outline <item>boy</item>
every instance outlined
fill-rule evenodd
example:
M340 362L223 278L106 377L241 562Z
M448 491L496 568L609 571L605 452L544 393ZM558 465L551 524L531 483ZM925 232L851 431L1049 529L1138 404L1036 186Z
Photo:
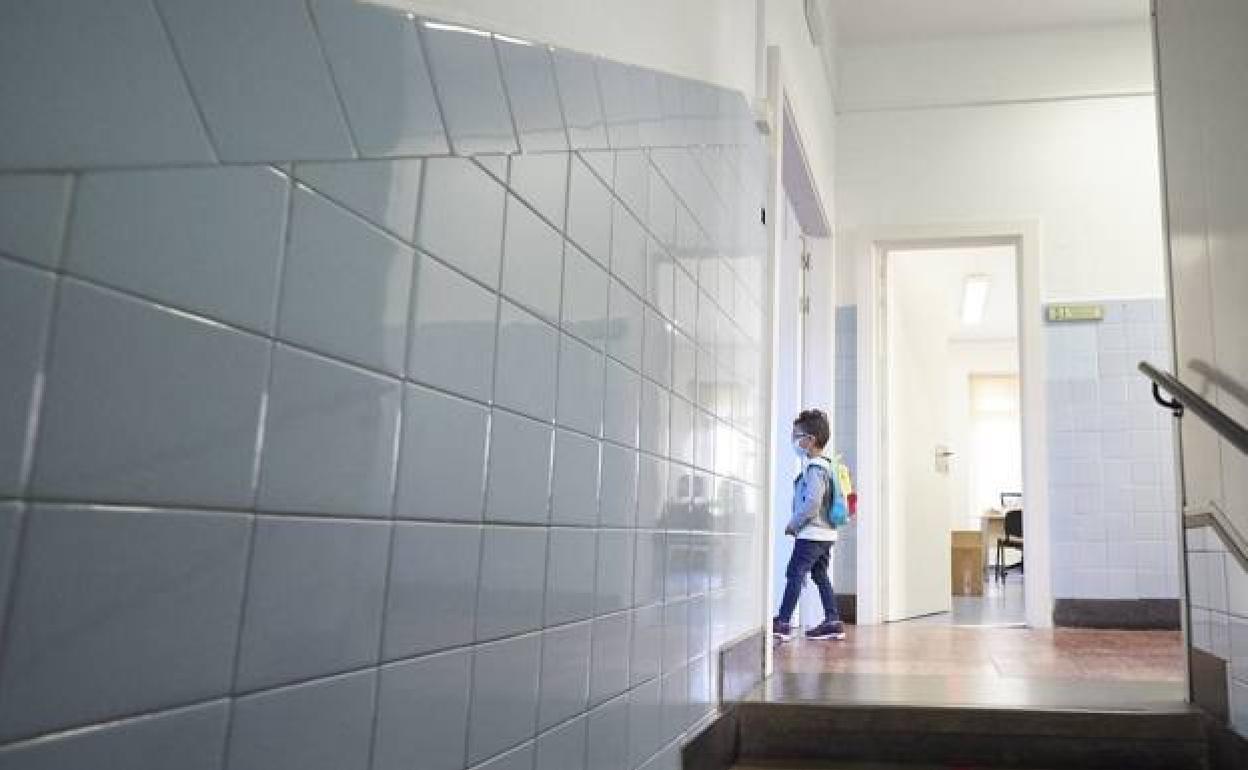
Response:
M800 413L794 421L791 438L794 450L803 463L802 472L795 478L792 514L784 533L797 538L786 571L787 582L778 615L773 620L773 635L783 642L794 637L790 621L808 573L818 588L825 618L822 623L806 631L806 639L844 639L846 635L838 612L835 595L828 574L831 549L837 538L835 521L843 516L845 503L834 480L831 462L821 454L830 438L830 427L826 416L821 410L808 410Z

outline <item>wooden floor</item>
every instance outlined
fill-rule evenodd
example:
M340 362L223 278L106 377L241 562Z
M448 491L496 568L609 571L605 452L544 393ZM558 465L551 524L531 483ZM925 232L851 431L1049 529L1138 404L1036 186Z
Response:
M1074 629L978 628L940 624L904 623L847 628L848 638L842 642L797 640L776 646L775 673L838 673L888 675L916 675L985 678L1038 678L1181 683L1185 676L1181 637L1178 631L1110 631Z

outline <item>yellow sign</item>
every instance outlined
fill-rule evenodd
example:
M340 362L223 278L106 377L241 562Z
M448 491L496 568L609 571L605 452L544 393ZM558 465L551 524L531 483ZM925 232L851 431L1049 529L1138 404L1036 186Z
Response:
M1047 321L1052 322L1068 322L1101 321L1104 317L1103 306L1095 304L1049 304L1047 308Z

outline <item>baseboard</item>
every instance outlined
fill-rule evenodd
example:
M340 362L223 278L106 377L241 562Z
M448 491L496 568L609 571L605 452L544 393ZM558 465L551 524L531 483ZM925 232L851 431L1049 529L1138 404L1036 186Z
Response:
M1181 606L1178 599L1145 599L1123 600L1059 598L1054 601L1053 619L1055 625L1060 627L1137 630L1176 630L1180 628Z
M759 685L764 678L766 647L769 632L760 628L746 633L736 639L725 644L719 649L719 679L718 686L719 702L724 705L737 702Z
M836 594L838 611L842 621L846 623L855 624L857 620L856 611L857 601L856 594L841 594Z

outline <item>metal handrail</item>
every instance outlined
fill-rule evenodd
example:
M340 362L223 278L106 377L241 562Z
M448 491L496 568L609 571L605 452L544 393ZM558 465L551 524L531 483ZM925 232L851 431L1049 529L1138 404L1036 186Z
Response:
M1248 455L1248 430L1206 399L1185 385L1173 375L1159 370L1147 362L1140 362L1137 368L1151 380L1154 400L1160 405L1171 410L1176 418L1182 418L1188 409L1196 414L1222 437L1242 452ZM1203 508L1184 511L1184 526L1188 528L1211 527L1244 569L1248 571L1248 541L1227 514L1211 501ZM1172 399L1165 399L1161 393L1162 388L1172 395Z
M1159 404L1171 410L1176 417L1182 417L1187 409L1192 411L1217 432L1221 436L1242 452L1248 455L1248 430L1206 399L1182 383L1173 375L1159 370L1147 362L1140 362L1137 368L1151 380L1154 398ZM1160 392L1162 388L1173 396L1174 400L1163 399Z

